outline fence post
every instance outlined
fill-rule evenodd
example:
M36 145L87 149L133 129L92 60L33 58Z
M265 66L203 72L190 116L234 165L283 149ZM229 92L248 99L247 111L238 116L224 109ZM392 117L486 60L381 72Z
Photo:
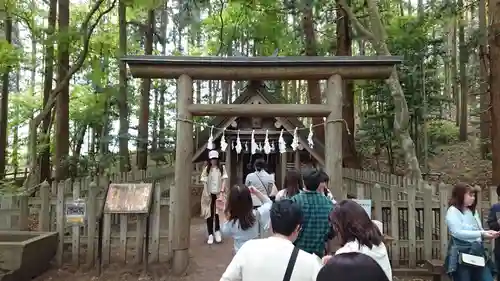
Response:
M58 266L62 266L63 260L64 243L65 235L65 216L64 212L65 198L65 187L64 182L58 182L57 185L57 192L56 215L56 229L58 233L59 242L58 243L58 247L56 255L56 261Z
M13 226L12 221L12 211L11 213L13 206L13 197L10 195L2 195L0 201L0 229L11 230L12 230ZM2 227L5 226L5 228Z
M72 262L74 266L79 266L80 262L79 260L80 252L80 225L76 224L72 225ZM66 180L65 185L67 186L71 186L71 184L73 189L72 194L73 200L81 199L80 198L80 186L78 183L72 184L71 180Z
M416 268L417 253L416 248L416 219L417 215L416 210L416 194L419 184L419 180L412 180L408 178L405 178L403 184L403 190L407 190L408 198L408 222L407 220L408 233L409 265L410 268Z
M29 217L30 213L29 208L29 195L24 193L22 193L18 198L20 212L19 217L19 230L24 231L28 231L29 229Z
M383 222L382 213L382 194L380 184L376 183L371 191L372 193L372 200L374 208L374 212L372 218L373 219Z
M391 250L392 264L393 267L398 267L400 260L400 254L399 231L399 209L397 204L399 199L399 189L400 189L399 185L396 185L396 178L391 177L390 194L390 215L391 213L390 229L391 235L393 238Z
M422 223L424 234L423 240L424 244L424 249L423 247L424 255L424 260L432 260L432 244L433 236L432 238L433 224L433 211L432 207L434 202L433 197L433 192L431 187L425 182L425 187L422 189L423 193L423 202L424 206L423 211L423 218Z
M95 243L97 223L97 206L99 205L97 201L98 188L97 184L93 181L89 186L87 202L87 225L88 225L87 229L88 233L87 250L87 264L92 268L95 264Z
M443 261L445 260L448 248L448 231L445 219L448 207L448 200L449 186L441 182L439 185L440 199L440 236L441 248L440 250L441 258Z
M151 230L152 228L151 234L152 240L151 247L150 252L151 250L151 256L150 258L151 262L159 262L160 235L160 226L161 220L160 216L161 212L161 186L165 181L163 178L162 180L158 180L153 183L153 202L151 215L152 217L151 221L152 223Z
M40 189L40 193L41 205L39 213L39 221L38 230L41 231L50 231L50 214L51 210L50 205L50 187L49 182L45 181L41 184Z

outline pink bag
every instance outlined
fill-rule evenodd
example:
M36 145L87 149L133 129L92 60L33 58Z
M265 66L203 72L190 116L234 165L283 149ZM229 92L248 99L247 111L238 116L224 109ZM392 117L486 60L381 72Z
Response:
M226 196L225 192L221 192L217 195L216 204L216 208L218 213L223 213L225 209L226 205Z

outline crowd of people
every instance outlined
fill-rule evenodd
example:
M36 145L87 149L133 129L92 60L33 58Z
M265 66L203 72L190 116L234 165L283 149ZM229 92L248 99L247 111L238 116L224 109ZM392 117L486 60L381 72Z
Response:
M204 190L202 194L202 215L207 219L208 244L220 243L223 237L231 237L234 242L234 257L221 277L221 281L251 280L272 281L325 281L329 280L350 281L361 281L369 278L374 281L392 281L392 272L383 238L382 229L373 222L363 208L354 201L348 199L336 202L328 189L329 177L324 171L317 169L309 169L303 172L292 170L287 172L284 185L278 190L273 176L266 171L266 162L258 158L254 164L255 171L247 175L244 185L226 186L227 173L224 166L219 164L217 151L209 151L210 164L203 171L201 180L204 184ZM330 247L334 239L338 241L335 249ZM220 216L224 216L224 223L220 225Z
M331 281L392 281L392 270L383 238L382 223L371 220L366 211L350 197L337 203L328 189L329 177L323 170L313 169L301 172L293 170L287 172L283 186L278 190L273 176L266 171L266 162L260 159L254 162L255 171L246 177L245 185L232 187L228 190L226 186L227 173L224 166L220 165L217 151L209 151L210 162L201 174L204 185L202 196L202 214L207 221L208 244L221 243L223 236L234 238L234 257L221 277L220 281ZM483 228L479 212L476 208L478 189L467 184L459 183L454 186L445 219L450 235L450 240L445 263L445 271L453 281L493 281L500 266L500 227L500 202L491 207L487 220L489 231ZM484 245L484 240L494 240L495 248L492 256ZM330 248L331 242L336 239L336 248ZM220 215L226 218L220 227ZM500 198L500 185L496 192Z

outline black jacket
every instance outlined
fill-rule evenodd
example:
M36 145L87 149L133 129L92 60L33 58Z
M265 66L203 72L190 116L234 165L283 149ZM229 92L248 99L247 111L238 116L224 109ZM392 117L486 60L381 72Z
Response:
M500 226L499 222L500 216L500 203L495 203L491 208L488 216L487 223L489 227L490 230L500 231ZM495 246L494 253L495 257L499 257L500 259L500 238L498 238L494 240Z

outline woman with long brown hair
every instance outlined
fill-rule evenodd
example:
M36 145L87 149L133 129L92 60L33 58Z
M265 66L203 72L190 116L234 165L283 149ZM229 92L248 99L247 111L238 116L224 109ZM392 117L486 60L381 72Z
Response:
M334 255L356 252L369 256L382 268L388 280L392 280L392 271L387 250L383 242L383 236L378 227L372 221L364 209L359 204L352 200L344 200L337 204L330 215L330 219L334 230L340 240L341 248L336 251ZM333 256L327 256L322 259L326 264Z
M302 179L301 175L297 170L293 169L292 170L288 170L285 177L284 184L283 188L278 192L275 199L276 201L284 199L288 199L299 193L302 189L303 188L302 183Z
M453 188L446 216L446 221L451 237L445 262L445 269L453 281L493 281L493 276L496 269L483 244L484 239L494 239L500 236L499 232L491 230L484 230L478 212L476 210L476 198L478 190L468 184L462 183L458 183Z
M236 253L239 249L246 241L257 238L261 238L265 235L269 228L270 222L270 210L273 202L264 194L256 188L252 186L251 187L236 185L230 189L227 199L225 212L226 220L222 227L222 234L225 236L232 237L234 241L234 252ZM262 205L255 209L253 207L252 195L262 202Z
M220 225L219 212L216 206L216 202L224 192L228 176L224 165L221 165L219 158L219 153L215 150L211 150L208 154L209 160L201 175L200 180L203 184L203 189L200 202L201 206L201 216L206 220L208 236L207 243L210 245L214 243L214 238L216 243L222 242L222 238L220 230Z

